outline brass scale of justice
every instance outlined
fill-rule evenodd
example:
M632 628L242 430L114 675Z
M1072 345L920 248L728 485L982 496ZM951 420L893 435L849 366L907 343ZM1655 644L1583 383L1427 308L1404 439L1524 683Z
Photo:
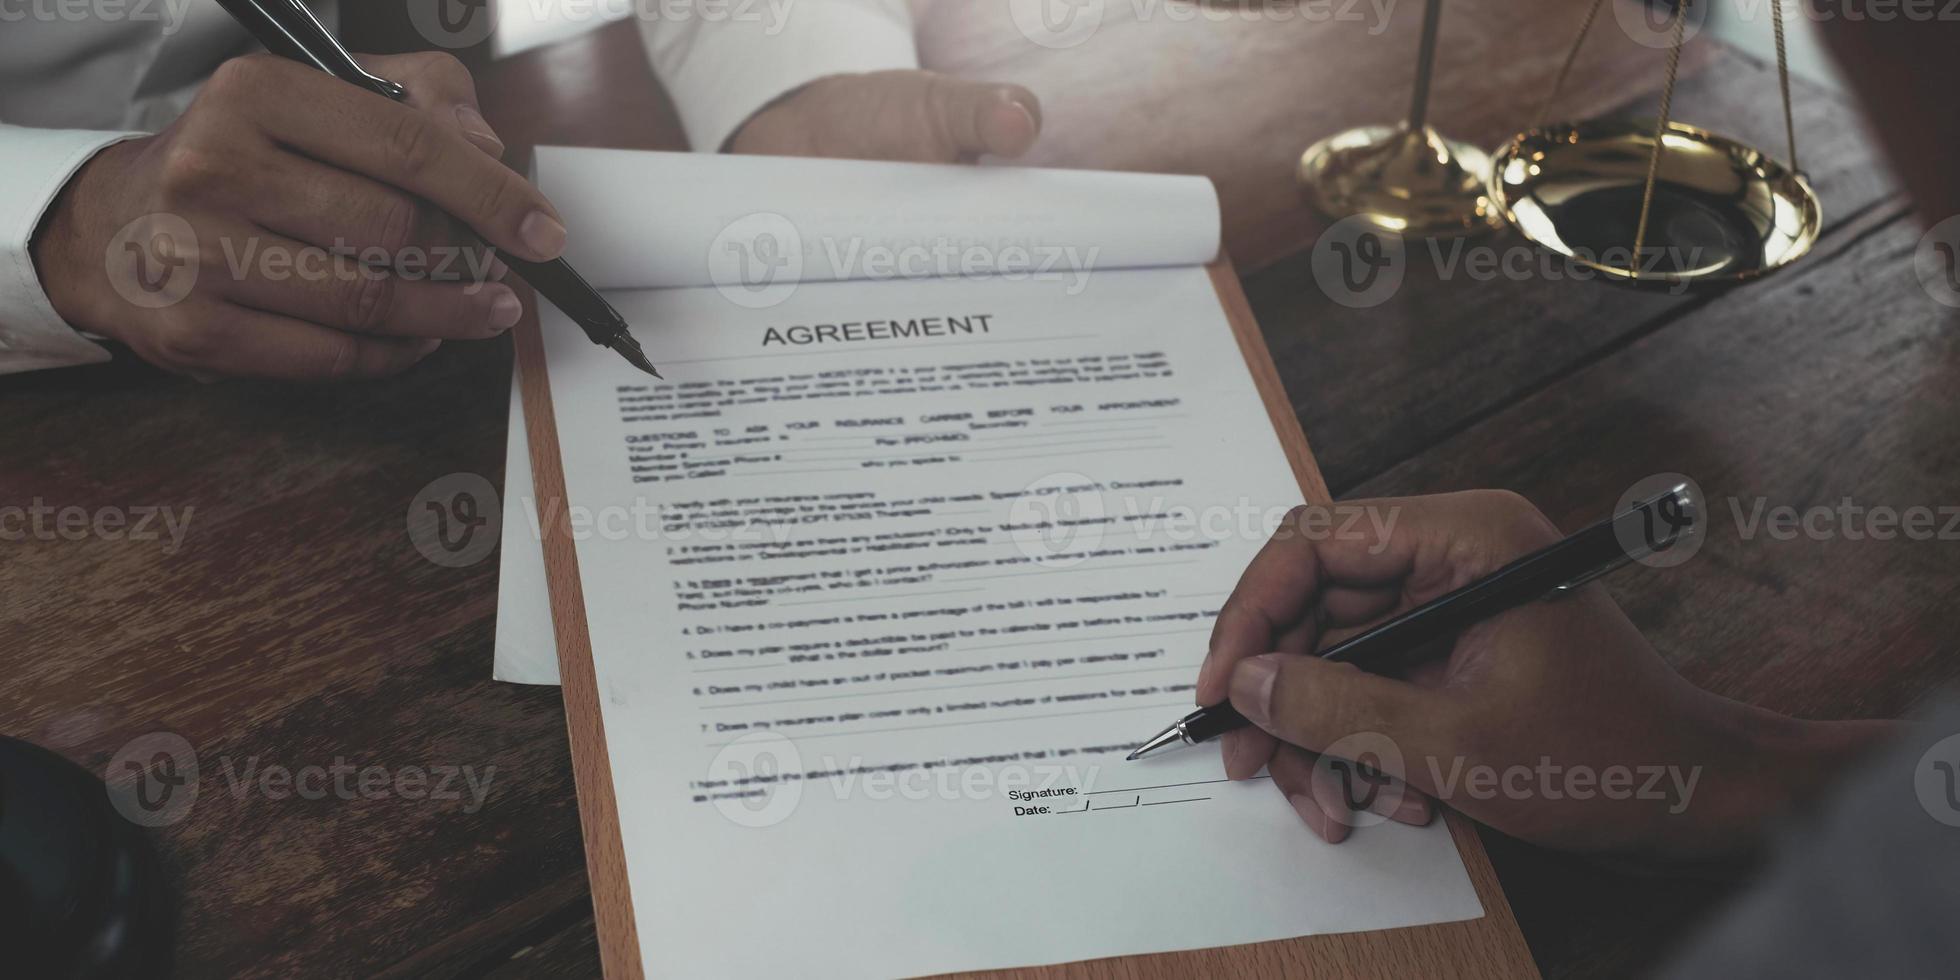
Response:
M1771 2L1778 75L1789 154L1787 167L1752 146L1669 118L1691 1L1681 0L1672 11L1665 80L1656 121L1610 120L1549 124L1545 122L1605 1L1593 1L1532 127L1488 155L1475 146L1443 137L1426 120L1441 0L1426 0L1412 106L1402 126L1366 126L1337 133L1304 151L1297 177L1310 203L1334 219L1358 217L1370 228L1408 238L1472 235L1512 225L1528 240L1615 283L1670 288L1732 284L1760 277L1795 262L1813 247L1823 223L1818 198L1798 168L1781 0Z

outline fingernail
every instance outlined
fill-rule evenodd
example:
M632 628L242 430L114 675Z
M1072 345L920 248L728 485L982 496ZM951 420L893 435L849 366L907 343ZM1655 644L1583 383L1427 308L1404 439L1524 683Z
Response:
M490 308L490 323L498 331L506 330L515 324L522 315L522 305L516 294L505 286L493 299Z
M519 234L526 246L542 259L556 258L564 251L568 233L563 224L546 212L534 211L525 218L519 228Z
M1405 793L1391 812L1387 814L1389 818L1398 822L1415 826L1426 826L1433 819L1435 811L1431 802L1427 797L1412 793Z
M999 89L999 98L1016 106L1025 112L1038 130L1041 123L1042 117L1039 101L1029 93L1010 88Z
M1278 669L1277 654L1264 654L1241 661L1236 667L1230 679L1230 700L1235 708L1257 727L1266 728L1271 716L1270 703Z
M505 149L504 143L494 132L487 121L475 107L466 104L457 106L456 115L460 125L467 137L483 149L495 156L501 157Z
M1213 669L1213 665L1215 658L1214 652L1208 649L1201 663L1197 678L1195 691L1206 691L1206 682ZM1202 700L1195 701L1199 706L1203 706Z
M1027 107L1018 102L1009 100L1003 107L990 110L986 116L984 137L991 151L1004 156L1017 156L1027 151L1033 144L1038 136L1038 125Z
M1033 137L1038 135L1040 121L1033 111L1026 105L1017 101L1012 104L1021 118L1025 119L1031 142Z

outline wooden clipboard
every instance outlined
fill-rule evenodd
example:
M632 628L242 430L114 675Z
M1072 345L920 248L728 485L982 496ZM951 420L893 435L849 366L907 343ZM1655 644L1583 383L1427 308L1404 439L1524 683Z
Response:
M568 730L603 971L612 980L637 980L644 976L574 544L554 414L535 304L526 304L531 311L514 331ZM999 976L1177 978L1224 975L1342 977L1536 977L1537 971L1472 822L1447 809L1444 816L1486 914L1481 919L1389 930L1311 936L1232 947L1130 956L968 976ZM1221 257L1206 269L1305 498L1328 503L1331 499L1229 259Z

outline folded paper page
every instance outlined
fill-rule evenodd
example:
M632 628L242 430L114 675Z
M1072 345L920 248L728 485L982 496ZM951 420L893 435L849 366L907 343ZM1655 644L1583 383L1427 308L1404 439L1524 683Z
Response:
M555 202L579 235L580 268L600 288L718 287L735 303L767 306L792 283L970 275L1079 279L1095 269L1198 266L1217 257L1220 239L1219 205L1210 181L1188 176L1010 168L955 168L909 164L543 147L537 163L567 195ZM558 675L521 405L514 379L510 415L494 678L515 683L557 684ZM660 357L654 324L644 331Z
M581 272L599 289L716 285L764 303L781 283L995 273L1009 278L1100 269L1197 265L1210 261L1219 251L1218 202L1210 181L1198 177L1017 168L976 168L897 163L542 147L536 152L536 173L560 192L551 195L569 227L577 230L572 253Z
M1188 708L1212 620L1238 574L1300 492L1202 263L1217 249L1215 209L1209 227L1148 242L1147 217L1090 215L1164 262L1020 274L999 252L1006 245L1083 244L1059 225L1019 233L1001 224L962 275L865 281L770 280L766 303L743 282L607 292L670 371L665 384L641 377L544 310L545 358L641 960L653 976L901 976L1065 961L1473 918L1482 910L1445 827L1373 826L1336 848L1315 840L1269 780L1226 782L1215 749L1123 763L1129 745ZM923 167L921 199L897 176L874 202L772 179L699 177L695 208L724 227L691 229L751 260L790 230L803 256L936 245L924 219L1002 190L995 172ZM540 186L599 241L679 268L686 247L644 248L668 226L635 189L663 181L661 156L541 152ZM739 211L752 199L772 209L767 228ZM574 245L580 268L605 268L602 258ZM827 209L882 207L871 220Z

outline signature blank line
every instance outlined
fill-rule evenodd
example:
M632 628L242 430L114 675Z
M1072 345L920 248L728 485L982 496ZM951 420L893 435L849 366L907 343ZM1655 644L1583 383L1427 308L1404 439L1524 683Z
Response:
M1072 428L1068 430L1050 433L1032 432L1012 438L1056 438L1089 435L1119 435L1135 437L1157 436L1157 431L1134 428L1111 428L1103 429L1081 428ZM1062 423L1045 423L1049 425L1064 424Z
M780 663L768 663L706 668L699 668L690 672L694 673L700 673L745 670L784 666Z
M1189 670L1189 665L1177 665L1055 676L1032 677L964 684L826 695L821 696L721 704L697 705L701 709L724 709L890 695L899 695L962 690L980 687L1100 678L1170 670Z
M709 479L731 477L742 477L768 475L803 475L815 473L842 472L861 472L861 467L834 467L832 468L815 468L795 470L757 471L744 470L739 473L722 474L718 477L698 477L695 479Z
M1010 577L1015 577L1069 573L1085 571L1102 571L1135 568L1148 568L1197 563L1197 558L1177 561L1166 561L1120 565L1095 565L1087 563L1075 567L1037 571L1025 571L979 576L967 576L947 579L948 582L961 582Z
M1091 529L1101 537L1145 535L1157 533L1158 529L1147 526L1124 528L1107 525L1093 525L1083 524L1072 526L1072 531L1086 536L1092 533ZM1030 528L1032 535L1012 536L987 541L988 544L1033 543L1031 539L1039 540L1040 529Z
M1058 445L1055 452L1040 452L1010 456L985 456L972 459L972 463L988 463L1034 459L1044 459L1116 452L1142 452L1172 449L1167 442L1145 445L1110 446L1096 449L1079 449ZM922 450L886 456L814 457L802 460L782 460L787 463L809 462L872 461L942 455L966 456L976 452L991 452L1041 447L1025 447L1001 447L997 450ZM788 475L835 472L865 472L862 466L759 471L743 469L736 473L719 474L714 477L691 477L697 479L709 479L733 476ZM704 469L736 469L744 465L738 462L701 462L689 459L688 468L677 471L684 476ZM1105 444L1108 440L1100 440L1090 444ZM673 470L657 471L670 474Z
M997 462L1030 459L1047 459L1062 456L1072 456L1118 452L1142 452L1168 449L1172 448L1167 442L1158 444L1126 446L1101 449L1077 450L1067 450L1055 453L1037 453L1017 456L989 457L977 461L980 462Z
M1127 705L1122 707L1057 713L1044 715L1022 715L1009 718L977 719L930 724L882 728L818 734L803 734L794 737L805 740L846 736L865 735L975 725L1006 723L1023 723L1028 721L1082 716L1094 714L1162 709L1171 704L1183 703L1183 698L1176 701ZM732 744L732 740L705 743L707 747L717 747ZM783 734L775 729L766 730Z
M962 442L931 444L895 453L872 455L830 456L785 460L783 462L826 462L856 460L881 460L933 456L966 456L974 454L1020 451L1031 449L1041 450L1090 445L1104 445L1111 449L1134 448L1150 448L1138 446L1110 446L1110 442L1122 442L1126 440L1073 440L1041 445L986 447L970 447L970 443ZM817 447L800 452L832 452L841 447ZM1135 437L1137 439L1149 439L1148 435ZM793 453L799 450L786 450Z
M1108 418L1052 421L1043 424L1051 426L1072 425L1118 422L1135 422L1180 419L1189 417L1187 413L1180 413L1167 415L1117 417Z
M972 651L1067 642L1090 642L1142 638L1152 638L1189 633L1210 632L1210 626L1186 629L1157 631L1158 632L1092 637L1067 636L1045 639L1019 641L1010 643L965 647L962 651Z
M1083 796L1091 796L1111 793L1130 794L1159 789L1173 788L1231 782L1232 780L1224 778L1201 780L1118 789L1084 792ZM1251 778L1256 779L1270 779L1270 775L1262 775Z

